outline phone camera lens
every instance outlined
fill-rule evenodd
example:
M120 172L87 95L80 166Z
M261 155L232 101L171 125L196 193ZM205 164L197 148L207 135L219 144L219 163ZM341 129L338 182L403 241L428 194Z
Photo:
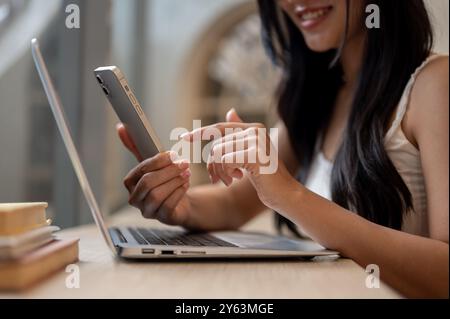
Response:
M104 86L102 86L102 88L104 92L108 97L109 94L109 90Z
M102 84L104 83L102 79L99 75L96 75L96 78L99 83Z

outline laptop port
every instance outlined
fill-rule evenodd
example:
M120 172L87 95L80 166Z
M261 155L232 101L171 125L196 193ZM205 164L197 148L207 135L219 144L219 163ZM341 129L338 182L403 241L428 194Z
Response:
M204 255L207 253L204 251L181 251L181 254L197 255Z
M142 254L154 254L155 252L155 250L153 249L148 248L144 248L141 250Z
M172 250L161 250L160 254L163 255L174 255L174 251Z

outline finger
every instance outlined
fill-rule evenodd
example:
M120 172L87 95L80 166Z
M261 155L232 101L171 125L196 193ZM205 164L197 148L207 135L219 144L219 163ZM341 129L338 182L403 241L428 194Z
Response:
M213 164L214 168L214 171L216 175L226 186L230 186L232 183L232 177L225 173L225 171L224 171L221 163L215 163Z
M244 176L244 174L242 170L238 168L234 168L231 173L227 173L227 171L224 171L232 177L237 179L239 180L243 178ZM226 167L225 165L224 170Z
M236 140L237 141L241 140L245 140L250 146L261 147L262 151L264 151L267 156L270 152L271 146L270 147L271 141L270 136L266 132L266 128L250 127L245 130L224 136L222 138L218 139L213 142L213 147L218 144L223 144L228 145L228 142ZM234 150L238 150L243 146L236 145ZM245 148L249 148L246 145Z
M208 156L207 165L207 169L209 176L210 179L213 184L217 183L220 180L216 173L215 173L213 160L211 156L211 155Z
M212 154L216 154L215 159L219 161L224 154L238 151L246 149L250 147L258 147L258 139L256 136L240 135L241 137L236 139L225 139L225 137L221 139L221 143L214 144L211 151ZM234 136L238 137L239 135L237 134Z
M218 164L214 164L214 169L218 177L218 179L222 180L226 186L230 186L232 183L234 178L238 179L242 179L244 175L240 168L229 168L223 163L216 163Z
M245 158L245 153L238 151L244 151L251 147L256 149L257 141L257 136L251 137L245 137L237 140L225 142L221 144L217 144L213 147L212 152L214 155L214 170L221 180L228 186L230 186L233 178L241 179L244 176L241 170L237 168L230 168L226 170L224 168L227 166L223 165L224 160L226 163L232 163L226 161L231 161L243 164L246 160L250 160ZM230 153L235 155L232 157L222 157L225 155Z
M124 179L124 184L128 191L131 193L139 180L143 177L142 176L149 172L161 169L170 165L173 163L171 157L172 156L168 153L161 153L151 158L145 160L139 164L128 173Z
M258 132L259 128L254 127L250 127L244 130L239 130L234 133L226 135L215 141L214 140L214 144L225 143L231 141L249 138L255 138L258 136Z
M240 151L233 153L229 153L223 156L221 160L222 161L221 165L223 170L226 174L231 176L235 171L243 169L245 164L241 161L236 161L236 157L240 156L244 156L246 151L244 150L245 151Z
M175 209L179 202L183 197L186 193L190 185L188 181L186 183L179 187L171 194L167 198L162 204L159 210L158 210L156 214L158 219L162 222L167 222L171 220L171 216L170 216Z
M208 156L207 165L208 171L210 175L210 178L213 184L214 184L218 183L221 179L219 173L218 168L216 164L220 164L221 162L221 154L217 153L213 153L213 151L214 145L213 145Z
M259 175L258 169L259 165L256 160L256 156L257 150L253 147L248 148L248 149L231 153L225 154L222 158L222 165L223 169L227 174L231 175L234 170L239 169L243 169L254 175ZM240 160L243 158L245 160Z
M183 185L187 182L185 178L177 177L151 190L145 198L144 200L145 206L143 213L145 218L155 218L156 213L160 208L163 202L178 188Z
M189 168L183 170L179 165L173 164L163 169L145 174L138 182L130 195L129 200L130 205L133 205L138 202L142 201L151 190L160 185L169 181L174 178L180 176L187 179L192 175Z
M227 186L231 185L232 181L232 177L226 174L223 169L221 161L222 156L224 153L221 146L225 144L220 144L215 146L214 146L211 151L211 157L212 165L214 170L214 174ZM230 150L228 146L227 152L233 152L233 142L229 142L231 146Z
M261 128L265 127L259 123L250 123L228 122L221 122L223 123L218 123L211 125L199 128L187 133L180 135L185 140L191 142L204 139L205 140L210 140L218 136L222 136L234 133L236 132L233 130L239 129L244 130L251 127Z
M128 191L131 193L137 183L143 175L152 171L158 170L168 166L174 163L173 159L174 157L174 152L164 152L157 155L151 158L145 160L139 164L129 172L126 176L124 180L124 184ZM182 162L176 164L180 165L180 169L185 169L190 165L186 162L182 161Z
M244 122L239 116L234 108L233 108L229 110L226 115L226 121L229 122Z
M140 154L134 142L128 133L123 123L119 123L116 125L116 129L118 133L120 139L124 145L136 158L140 163L143 159L143 158Z

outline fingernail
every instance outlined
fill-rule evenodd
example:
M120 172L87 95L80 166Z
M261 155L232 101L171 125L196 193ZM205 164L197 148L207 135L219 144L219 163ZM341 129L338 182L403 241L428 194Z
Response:
M188 169L184 171L180 174L181 177L186 178L190 177L191 176L191 172L190 169Z
M184 140L189 141L190 139L190 132L186 132L188 133L184 133L180 135L180 138Z
M237 179L239 180L243 178L243 175L241 171L238 171L236 170L232 172L231 175L232 177Z
M169 156L172 163L175 163L180 158L177 152L173 151L169 151Z
M240 180L241 180L243 176L238 174L233 174L232 177L237 179Z
M189 162L187 160L183 160L177 163L179 169L183 169L181 170L188 168L189 166Z

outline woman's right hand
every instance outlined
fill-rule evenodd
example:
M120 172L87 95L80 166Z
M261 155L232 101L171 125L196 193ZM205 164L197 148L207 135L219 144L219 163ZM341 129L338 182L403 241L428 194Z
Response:
M191 209L190 201L187 194L191 174L188 161L173 160L175 157L172 152L166 152L160 153L151 158L143 160L136 147L123 124L119 123L117 129L120 138L123 143L135 156L140 163L128 173L124 180L124 184L129 193L129 204L141 210L142 214L145 218L152 218L171 225L186 225L188 220Z

